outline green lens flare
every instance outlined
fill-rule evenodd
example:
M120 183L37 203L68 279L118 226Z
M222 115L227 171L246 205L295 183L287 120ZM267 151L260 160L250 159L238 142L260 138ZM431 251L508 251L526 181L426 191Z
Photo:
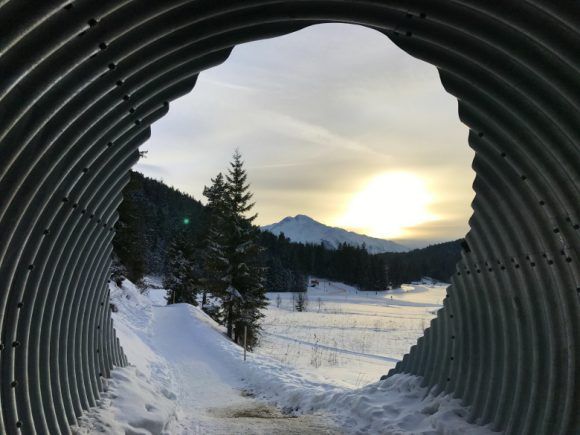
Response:
M188 225L190 223L190 219L188 218L184 218L183 220L183 224Z

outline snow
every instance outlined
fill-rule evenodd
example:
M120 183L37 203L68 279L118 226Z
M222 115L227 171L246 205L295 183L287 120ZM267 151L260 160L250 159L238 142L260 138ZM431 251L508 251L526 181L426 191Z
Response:
M98 405L80 418L74 433L145 434L393 434L439 433L452 434L488 434L490 429L470 425L464 420L468 412L459 401L448 396L433 396L424 388L420 388L420 378L401 374L379 382L376 377L371 377L358 389L346 372L356 371L357 359L370 360L372 346L362 352L348 347L352 340L345 338L345 356L355 358L335 372L321 376L318 372L327 370L302 367L300 360L284 362L260 351L248 354L248 360L243 362L243 350L227 339L222 328L198 308L186 304L164 305L164 290L151 288L143 294L126 280L121 289L111 283L111 300L119 310L113 314L117 334L132 365L114 370ZM434 306L423 293L440 292L436 287L422 291L416 288L394 294L359 295L355 289L335 283L327 283L327 289L314 289L311 297L318 292L328 308L338 309L341 304L342 313L352 310L379 318L383 316L381 309L398 310L424 310ZM377 376L386 372L403 351L386 350L375 359ZM289 328L288 338L299 339L300 328ZM303 319L315 323L315 314L307 311ZM413 292L424 299L416 303L410 296ZM281 312L285 309L270 307L267 312ZM321 339L336 328L331 328L320 334ZM322 317L333 313L316 313ZM393 317L395 322L406 317Z
M345 230L341 228L327 226L305 215L297 215L294 217L287 217L277 223L261 227L263 230L268 231L276 235L283 233L286 237L295 242L302 243L309 243L318 244L322 243L329 248L334 249L338 248L338 244L345 243L351 246L362 246L364 243L368 252L374 254L388 252L405 252L410 250L406 247L391 241L368 236Z
M176 397L173 392L175 387L167 360L157 352L150 339L153 325L153 314L154 306L149 296L141 294L135 285L125 280L121 289L111 283L111 301L119 310L113 314L115 329L127 356L132 365L124 368L117 368L112 371L112 378L106 381L107 387L97 407L92 409L79 419L79 427L73 429L73 433L84 434L100 433L117 434L170 434L166 427L173 418L176 411Z
M320 279L317 287L309 287L307 293L308 303L307 312L293 311L293 295L289 293L269 293L270 304L263 322L264 334L256 353L271 357L297 368L304 374L318 380L340 386L354 388L363 386L377 380L396 364L421 335L441 305L447 284L428 284L404 285L402 289L387 291L358 291L355 287ZM276 302L279 297L281 301L279 309Z

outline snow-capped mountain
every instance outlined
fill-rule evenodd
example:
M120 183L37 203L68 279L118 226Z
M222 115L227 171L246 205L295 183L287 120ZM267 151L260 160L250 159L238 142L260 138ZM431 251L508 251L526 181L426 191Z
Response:
M360 246L364 243L368 252L373 254L387 252L405 252L410 250L404 246L391 241L372 237L345 230L341 228L327 226L305 215L299 215L292 217L287 217L276 223L262 227L262 229L277 235L282 233L292 241L302 243L310 243L317 244L322 243L329 248L336 249L340 243L345 243L352 246Z

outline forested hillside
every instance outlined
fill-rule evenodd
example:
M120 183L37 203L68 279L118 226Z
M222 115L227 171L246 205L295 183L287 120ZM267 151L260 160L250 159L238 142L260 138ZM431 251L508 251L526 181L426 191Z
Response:
M446 283L454 272L455 266L460 256L461 247L460 240L438 244L404 253L369 254L363 247L354 247L344 244L339 245L337 249L329 249L321 245L304 244L291 242L282 235L276 236L268 232L262 232L262 245L267 248L270 283L281 291L293 291L295 277L287 277L288 269L304 276L310 275L346 283L364 290L383 290L390 286L398 287L402 284L418 280L425 275Z
M132 171L130 181L123 191L124 200L119 209L119 221L116 228L116 235L113 242L114 250L120 261L127 270L127 277L134 282L138 282L146 274L163 275L165 271L168 246L179 231L185 231L192 240L200 235L207 224L208 219L203 205L192 197L160 182L146 177L139 173Z
M460 260L461 244L461 240L447 242L433 245L421 249L417 249L404 253L387 253L379 254L385 261L388 267L390 281L397 285L417 280L424 276L427 276L445 282L449 282L449 278L454 274L456 263Z
M261 236L262 244L266 249L269 270L268 277L273 287L277 288L281 291L294 291L296 279L300 283L309 275L346 283L358 287L363 290L382 290L387 288L389 284L385 260L378 256L369 254L363 247L354 247L344 244L340 244L337 249L330 249L322 245L296 243L292 242L282 234L276 236L265 230ZM291 279L285 277L290 273Z
M379 290L428 276L446 282L453 273L461 251L460 241L448 242L404 253L390 253L371 255L365 249L342 244L336 249L328 249L321 245L294 243L282 235L277 236L263 231L260 235L260 243L263 248L260 256L265 269L265 286L267 291L302 291L306 288L308 275L344 282L364 290ZM114 242L115 253L126 270L125 274L136 283L146 274L164 275L167 269L168 257L167 252L173 240L185 238L191 246L202 245L207 234L211 215L202 204L190 196L160 182L146 177L136 172L132 172L130 182L124 190L124 201L119 209L120 217Z

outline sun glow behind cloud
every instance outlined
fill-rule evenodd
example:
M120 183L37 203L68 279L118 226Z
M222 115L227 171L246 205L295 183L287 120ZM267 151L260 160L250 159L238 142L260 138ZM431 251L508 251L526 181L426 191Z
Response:
M386 238L398 238L407 236L413 227L432 221L438 218L429 212L429 206L434 200L434 194L428 190L426 181L413 173L401 172L386 172L375 177L359 192L355 195L349 204L346 212L339 220L337 224L355 231L362 232L372 236Z
M218 171L223 171L236 147L244 155L258 214L257 225L270 224L290 215L305 214L325 224L339 225L355 195L374 177L389 172L414 174L421 178L431 198L428 206L429 216L438 216L416 225L412 219L392 223L396 216L415 205L397 205L386 190L366 201L372 205L383 200L388 210L366 207L364 219L352 220L348 227L374 235L398 233L397 242L413 248L464 236L471 209L473 171L469 168L474 154L466 144L467 130L458 120L456 100L443 90L435 67L412 58L375 30L353 25L325 24L310 27L286 36L237 46L226 63L201 73L193 93L171 103L169 115L153 125L152 137L143 148L149 150L147 159L140 162L136 169L202 199L203 188ZM414 219L426 215L420 209L411 213ZM420 194L412 192L404 197L422 198Z

